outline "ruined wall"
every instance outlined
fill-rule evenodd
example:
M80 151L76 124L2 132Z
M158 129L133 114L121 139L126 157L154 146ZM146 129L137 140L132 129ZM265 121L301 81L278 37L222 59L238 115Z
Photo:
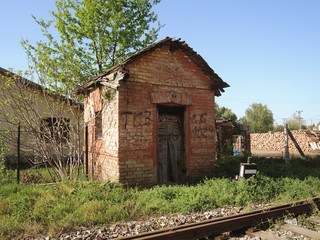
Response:
M110 101L103 98L103 94L100 94L106 90L101 88L97 88L86 97L85 102L85 122L88 126L88 135L89 155L88 153L89 161L89 175L96 179L104 181L110 180L111 181L118 181L119 179L118 154L119 140L118 124L119 126L118 107L118 93L117 91ZM96 124L97 118L94 113L101 111L102 123L102 138L96 138Z
M120 122L119 129L120 133L119 140L119 151L120 181L133 183L144 184L152 183L157 181L157 144L156 140L157 130L157 105L170 105L185 106L185 139L186 163L187 175L194 176L212 175L213 171L215 154L215 139L214 92L210 90L210 81L206 75L180 50L173 52L169 51L168 47L165 46L149 53L127 66L130 73L130 78L122 82L119 91L119 118Z

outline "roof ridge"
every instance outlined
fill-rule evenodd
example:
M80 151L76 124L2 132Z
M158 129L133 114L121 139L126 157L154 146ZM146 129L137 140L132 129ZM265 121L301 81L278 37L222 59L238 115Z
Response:
M219 92L224 92L224 88L229 87L229 85L220 78L202 57L200 54L199 54L184 41L181 41L181 38L175 39L167 36L167 37L152 44L144 48L132 55L127 58L122 62L101 73L95 77L92 78L87 82L80 86L76 92L79 94L84 93L89 88L95 86L99 86L99 80L105 76L117 70L124 69L126 65L127 65L141 57L145 54L157 48L161 47L169 42L174 45L170 45L170 50L174 51L180 47L188 57L212 80L212 88L215 92L216 96L220 96L222 94Z

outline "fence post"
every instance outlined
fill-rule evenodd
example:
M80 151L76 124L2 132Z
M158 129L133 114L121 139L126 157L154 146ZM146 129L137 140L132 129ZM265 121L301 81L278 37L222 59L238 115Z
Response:
M20 121L18 124L18 129L17 144L17 169L16 167L17 171L17 182L19 185L20 179L20 134L21 130Z
M288 164L290 159L289 158L289 148L288 139L289 141L288 132L288 125L286 122L284 129L285 145L285 163Z
M249 154L251 153L251 149L250 132L250 126L246 125L241 125L240 128L242 139L241 148L241 152L245 154Z

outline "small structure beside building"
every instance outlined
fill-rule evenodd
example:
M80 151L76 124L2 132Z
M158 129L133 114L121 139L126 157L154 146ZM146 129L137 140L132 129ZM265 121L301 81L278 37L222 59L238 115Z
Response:
M21 152L21 159L26 164L31 161L35 163L37 159L44 159L43 155L51 156L56 153L53 149L58 149L57 144L63 149L70 149L64 146L74 141L70 133L70 128L76 126L79 134L82 134L83 127L79 124L83 122L83 104L64 96L54 94L49 90L42 86L34 82L5 69L0 67L0 144L4 144L7 164L12 167L17 164L17 154L18 146L17 142L18 134L18 128L22 130L19 133L21 143L19 149ZM79 139L72 147L79 149L79 155L83 154L79 145L83 143ZM49 141L53 139L65 139L66 141L62 143ZM44 147L52 143L53 147ZM65 154L62 150L58 154ZM48 149L53 151L45 151Z
M160 41L153 44L128 58L123 62L100 74L82 86L77 92L85 95L85 111L84 116L88 129L88 166L89 174L95 179L133 184L172 183L181 181L187 176L192 177L213 175L216 155L215 97L220 95L228 85L209 67L205 60L184 42L167 37Z
M250 126L246 125L241 125L240 128L240 135L237 135L233 136L234 149L239 153L246 154L251 154L251 139L250 130Z
M216 124L217 144L217 151L218 157L222 154L228 154L232 155L233 153L233 126L232 119L217 118L216 120Z

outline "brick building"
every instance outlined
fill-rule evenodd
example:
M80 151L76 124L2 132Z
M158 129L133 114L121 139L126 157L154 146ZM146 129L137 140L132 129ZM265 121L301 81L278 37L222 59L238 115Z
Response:
M180 182L185 177L209 176L213 174L216 153L215 126L215 96L220 96L224 88L229 86L210 68L203 58L183 42L168 37L155 43L133 55L120 64L100 74L82 86L78 92L85 94L85 112L84 117L88 127L88 167L89 173L93 178L102 180L133 184L169 183Z

